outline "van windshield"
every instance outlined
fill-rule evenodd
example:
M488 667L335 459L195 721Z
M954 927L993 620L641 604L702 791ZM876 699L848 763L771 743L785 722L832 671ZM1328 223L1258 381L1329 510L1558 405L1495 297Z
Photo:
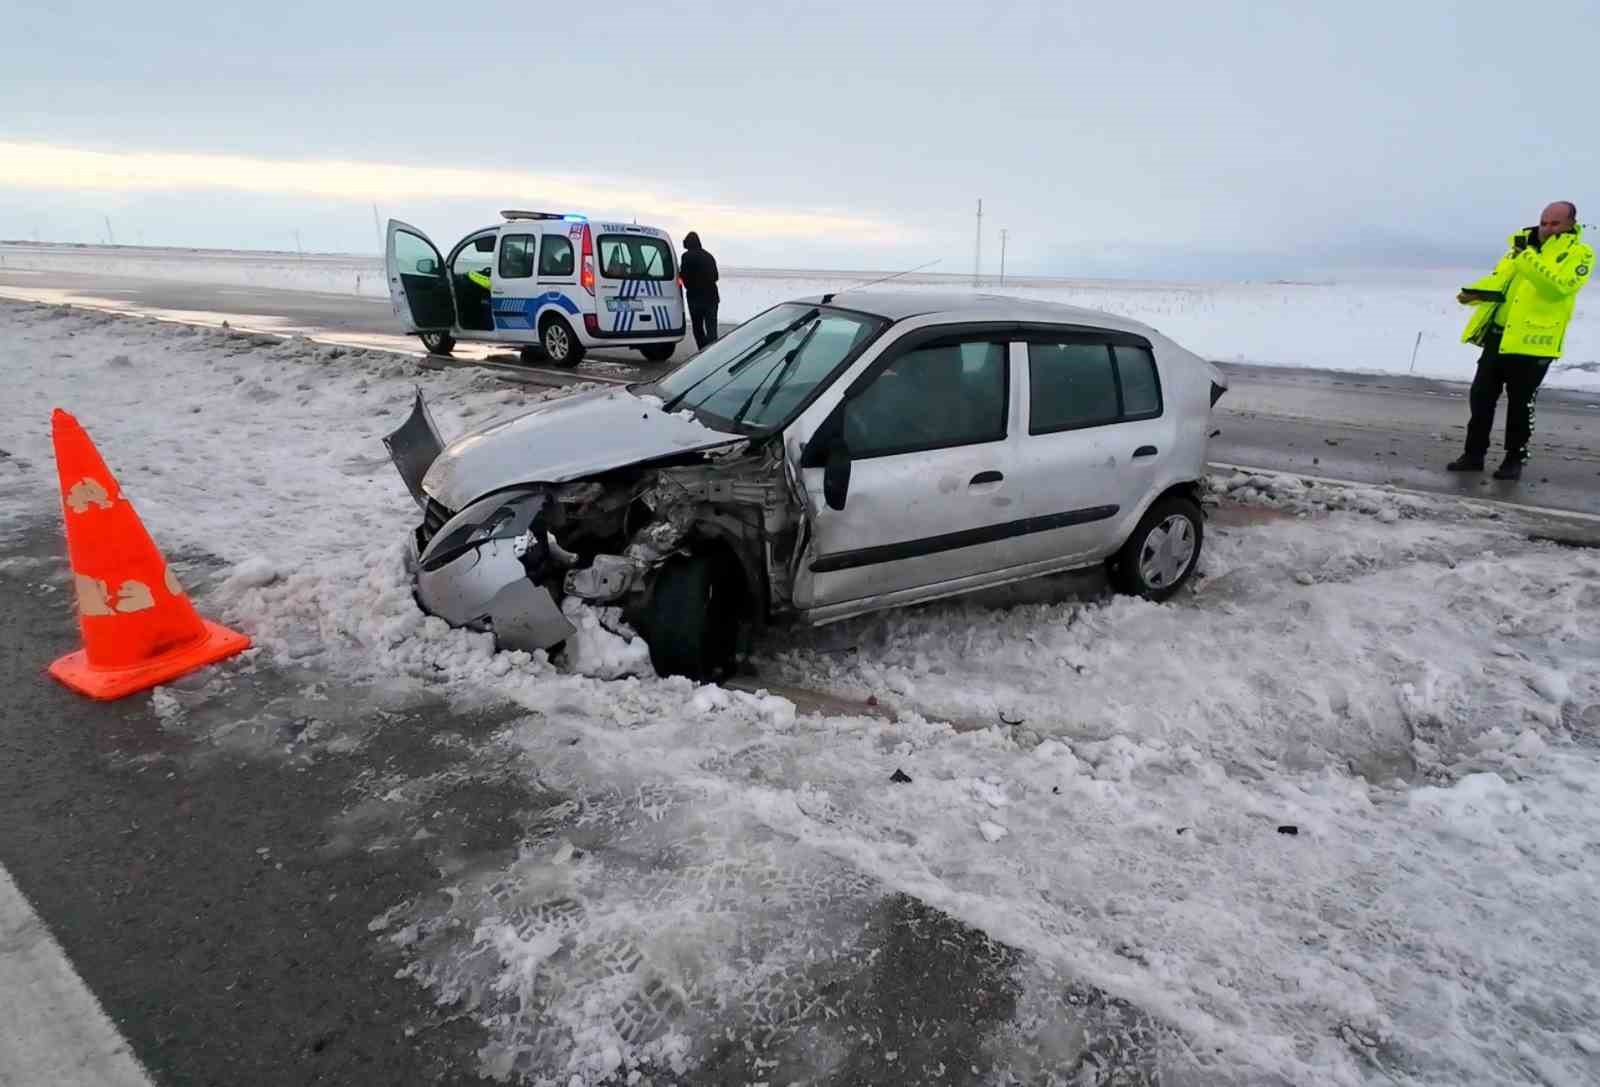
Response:
M889 322L883 318L820 306L790 303L772 308L744 324L665 377L651 391L664 398L666 411L690 409L708 425L723 430L764 430L784 426L810 399L884 331Z
M673 258L669 245L660 239L633 235L603 235L598 238L601 276L608 279L632 279L669 280L675 277Z

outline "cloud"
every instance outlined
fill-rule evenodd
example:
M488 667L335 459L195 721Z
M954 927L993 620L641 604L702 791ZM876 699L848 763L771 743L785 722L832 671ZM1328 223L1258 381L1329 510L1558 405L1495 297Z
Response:
M278 160L232 155L154 151L105 152L45 144L0 140L0 187L59 192L64 190L100 193L230 191L276 194L363 203L470 198L522 207L583 210L599 215L634 217L667 228L689 227L748 238L808 239L823 235L842 235L864 243L894 243L905 239L906 229L891 220L821 208L776 208L702 201L623 182L490 168L449 168L338 160Z

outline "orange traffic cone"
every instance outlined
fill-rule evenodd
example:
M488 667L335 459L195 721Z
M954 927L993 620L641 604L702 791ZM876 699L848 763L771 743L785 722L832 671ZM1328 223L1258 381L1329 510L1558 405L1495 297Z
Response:
M70 566L73 571L84 649L55 660L48 670L62 683L92 698L111 700L155 686L245 650L250 639L199 616L80 424L69 414L57 408L52 417L52 433L61 488Z

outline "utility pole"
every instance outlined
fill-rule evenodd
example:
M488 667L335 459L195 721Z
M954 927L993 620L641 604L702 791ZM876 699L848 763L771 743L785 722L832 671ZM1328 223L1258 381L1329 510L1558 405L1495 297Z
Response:
M373 203L372 208L374 221L375 231L377 238L377 250L380 254L384 254L386 249L385 236L380 222L377 204Z
M1002 288L1005 281L1005 261L1007 238L1008 232L1004 227L1000 231L1000 241L1001 245L1000 258L1000 268L999 281Z
M981 261L982 219L983 218L981 197L977 202L977 225L976 229L973 286L979 286L980 277Z
M112 229L111 221L107 214L104 218L107 232L108 244L115 246L114 233Z

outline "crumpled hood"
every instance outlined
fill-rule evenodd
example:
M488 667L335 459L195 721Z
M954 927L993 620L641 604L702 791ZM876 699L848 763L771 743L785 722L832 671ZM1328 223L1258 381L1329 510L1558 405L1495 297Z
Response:
M454 511L485 494L523 483L567 481L640 462L739 441L741 436L707 428L686 411L665 415L658 397L641 397L620 388L597 390L555 400L520 415L498 419L465 434L448 445L429 468L422 485L427 495Z

